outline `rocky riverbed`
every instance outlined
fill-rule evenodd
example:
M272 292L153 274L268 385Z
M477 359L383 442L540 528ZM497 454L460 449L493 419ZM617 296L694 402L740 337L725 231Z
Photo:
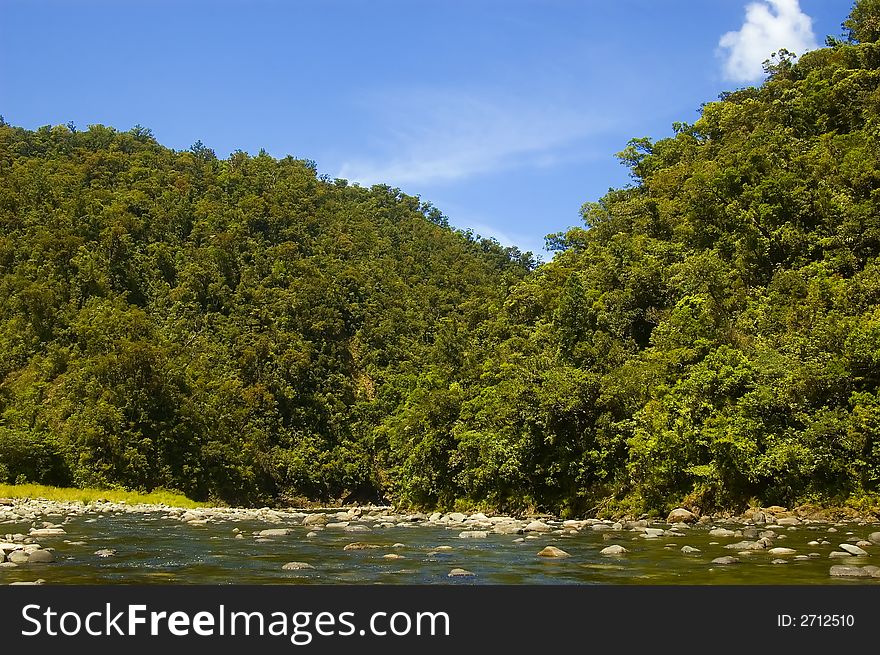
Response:
M674 510L664 521L564 520L548 517L487 516L481 513L400 513L387 506L316 510L210 508L189 510L163 506L100 502L87 504L26 499L0 499L0 584L69 583L351 583L636 584L880 584L880 524L862 520L834 521L805 517L778 507L751 510L741 517L698 517L683 509Z

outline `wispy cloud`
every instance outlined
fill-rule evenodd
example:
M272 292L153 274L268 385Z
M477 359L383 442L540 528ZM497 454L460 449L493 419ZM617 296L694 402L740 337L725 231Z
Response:
M554 102L535 99L490 97L474 93L428 90L408 91L371 98L366 109L377 118L376 148L370 156L345 160L338 173L339 177L364 184L387 183L395 185L446 182L477 175L524 166L546 166L558 157L571 156L566 150L584 138L607 126L609 122Z
M544 243L536 240L533 235L528 235L517 232L510 232L506 230L500 230L492 226L485 222L477 221L468 221L467 225L474 233L486 238L493 238L501 245L507 247L515 246L524 251L531 251L534 255L539 256L544 255Z
M719 44L724 61L723 66L725 77L731 81L748 82L759 80L763 75L763 63L774 52L784 48L798 55L818 47L812 28L812 18L802 11L797 0L761 0L747 4L745 20L740 30L728 32L721 37Z

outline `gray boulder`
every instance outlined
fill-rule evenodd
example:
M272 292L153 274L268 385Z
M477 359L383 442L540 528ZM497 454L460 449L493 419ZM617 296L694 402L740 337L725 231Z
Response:
M50 563L55 561L55 555L50 551L42 549L31 551L29 555L28 563Z
M711 563L718 565L732 565L740 562L738 558L730 556L725 556L713 559Z
M847 552L852 555L857 556L867 556L868 552L858 546L851 544L846 543L842 543L838 545L842 550Z
M536 554L537 556L549 558L563 558L570 557L569 553L559 548L552 546L547 546Z
M274 529L267 529L260 531L259 536L264 538L269 537L286 536L292 533L292 530L284 528L278 528Z
M458 577L474 577L475 575L474 573L468 570L461 568L454 568L446 575L451 578Z
M856 566L847 566L837 565L830 567L829 575L833 577L871 577L871 572Z
M693 523L697 522L698 518L697 516L688 510L683 508L676 508L670 512L667 518L667 523L676 523L680 522L685 523Z
M314 569L315 567L310 564L303 562L290 562L282 565L282 570L305 570Z

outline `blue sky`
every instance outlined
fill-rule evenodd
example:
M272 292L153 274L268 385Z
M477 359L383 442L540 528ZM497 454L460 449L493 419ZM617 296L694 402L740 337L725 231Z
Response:
M81 127L98 122L125 130L137 124L149 127L163 145L184 150L199 139L223 157L236 149L313 159L321 173L366 184L383 182L435 204L456 225L543 254L543 236L580 224L579 207L630 180L614 156L633 136L668 137L673 121L695 121L701 103L717 99L718 93L761 81L760 62L780 46L801 53L824 42L825 35L839 35L851 0L383 0L241 1L132 0L78 1L0 0L0 112L9 123L29 128L72 121Z

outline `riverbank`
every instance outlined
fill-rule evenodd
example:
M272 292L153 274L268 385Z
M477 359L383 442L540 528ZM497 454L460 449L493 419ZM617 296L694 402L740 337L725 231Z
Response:
M0 499L7 498L42 499L63 502L78 502L87 503L103 501L132 504L146 504L160 506L169 506L185 508L204 507L208 504L194 501L181 494L167 491L156 491L148 493L142 493L123 490L57 487L34 484L13 485L7 484L0 484Z
M166 509L206 509L227 514L258 514L271 510L275 512L341 512L365 509L358 506L324 506L316 502L308 502L296 507L230 508L192 500L181 494L163 490L146 493L110 489L57 487L33 484L16 485L0 484L0 503L5 499L45 500L64 503L102 504L106 503ZM773 516L786 517L793 516L802 519L822 521L849 521L880 522L880 497L866 497L840 504L805 503L789 509L781 506L751 507L743 512L725 511L702 514L697 510L695 516L706 521L720 521L748 519L756 512L762 511ZM614 522L642 519L661 521L668 516L642 514L638 516L617 512L603 512L594 517L572 517L572 519L597 518ZM474 510L467 512L408 511L396 507L395 512L401 516L462 515L485 515L483 511ZM559 519L554 514L540 512L527 512L520 514L511 515L510 518L529 519L540 518ZM382 505L382 509L393 509L393 505ZM369 511L376 506L366 506Z

